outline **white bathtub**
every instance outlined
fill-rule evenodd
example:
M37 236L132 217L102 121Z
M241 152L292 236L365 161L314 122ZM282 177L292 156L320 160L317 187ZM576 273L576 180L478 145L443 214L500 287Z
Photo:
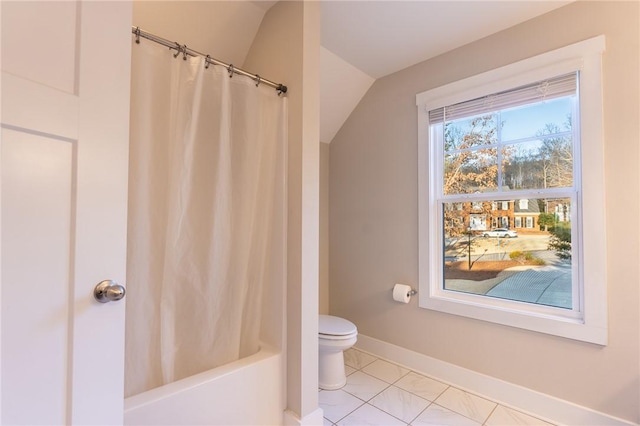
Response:
M231 363L125 399L124 425L282 425L285 406L284 385L284 365L281 351L264 347L258 353Z

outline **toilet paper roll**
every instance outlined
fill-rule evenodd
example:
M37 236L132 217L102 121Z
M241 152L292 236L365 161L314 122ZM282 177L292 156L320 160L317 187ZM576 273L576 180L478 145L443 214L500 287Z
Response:
M395 284L393 290L393 299L398 302L404 303L408 303L410 301L412 288L410 286L402 284Z

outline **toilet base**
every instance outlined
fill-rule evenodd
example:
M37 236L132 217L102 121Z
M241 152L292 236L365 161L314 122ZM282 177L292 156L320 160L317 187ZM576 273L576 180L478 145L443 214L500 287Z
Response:
M327 390L336 390L341 388L347 383L344 365L344 358L342 350L324 352L321 350L319 354L319 378L318 385L320 389Z

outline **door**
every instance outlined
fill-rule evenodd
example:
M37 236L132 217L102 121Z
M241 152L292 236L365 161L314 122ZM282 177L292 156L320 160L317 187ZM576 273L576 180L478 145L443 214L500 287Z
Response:
M101 304L93 298L93 289L98 282L109 278L124 284L126 257L126 236L131 6L130 2L2 1L2 82L0 182L1 247L0 284L0 354L0 417L2 424L120 424L123 416L124 300Z

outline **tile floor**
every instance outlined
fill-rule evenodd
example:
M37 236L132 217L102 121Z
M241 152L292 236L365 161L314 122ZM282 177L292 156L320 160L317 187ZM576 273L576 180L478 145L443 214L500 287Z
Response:
M345 351L345 367L347 375L347 384L341 389L333 391L320 390L319 397L320 405L324 412L324 426L403 425L421 426L426 425L478 426L553 425L528 415L514 410L482 397L474 395L373 356L353 348Z

